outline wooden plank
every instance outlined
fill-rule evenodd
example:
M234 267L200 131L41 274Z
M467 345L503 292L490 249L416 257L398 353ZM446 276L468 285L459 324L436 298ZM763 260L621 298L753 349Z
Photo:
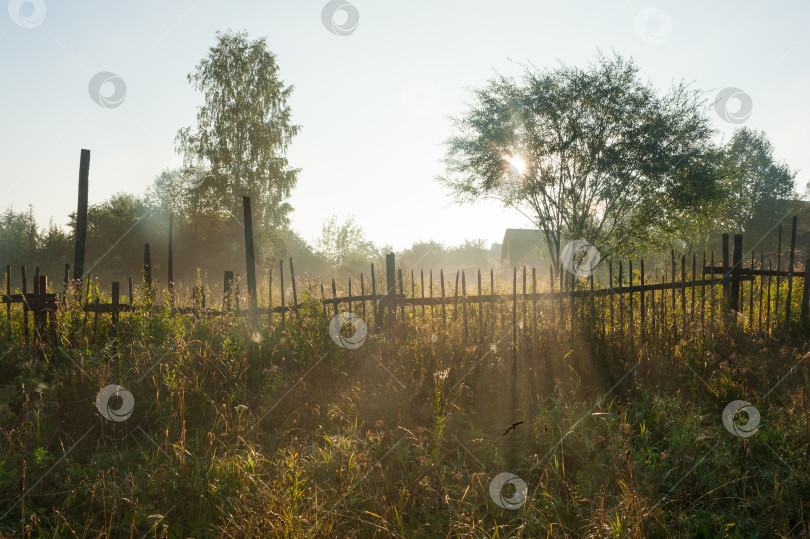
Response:
M457 271L455 282L454 292L453 311L453 315L452 320L454 323L457 318L458 305L459 291L459 284L460 270Z
M706 301L705 286L705 273L701 272L701 310L700 314L701 318L701 334L705 339L705 305ZM703 262L702 267L705 268L706 264L706 252L704 248L702 259Z
M771 277L769 274L767 284L767 295L766 326L766 335L770 335L771 322L771 315L770 317L771 309ZM772 264L770 259L768 265L770 270ZM778 294L777 297L778 300Z
M629 331L631 336L635 333L634 317L634 311L632 287L633 285L633 270L632 259L628 263L628 281L630 285L629 296Z
M393 328L396 320L396 313L394 299L396 292L396 265L394 253L388 253L386 256L386 292L385 307L388 312L389 328Z
M280 292L281 308L282 306L281 317L281 328L284 332L286 322L285 318L286 314L285 307L285 299L284 276L284 267L283 260L279 260L279 265Z
M111 322L114 333L117 335L118 329L119 319L120 297L120 283L117 281L113 281L111 295L112 293L112 300L111 307L112 311Z
M290 274L290 280L292 289L293 297L293 308L295 312L296 316L300 318L300 313L299 306L297 298L297 285L294 270L293 261L292 257L289 258Z
M640 294L640 306L639 310L640 316L640 334L642 344L645 340L645 317L646 313L645 304L645 296L644 292L645 288L645 267L643 258L639 260L640 266L640 283L641 287ZM653 297L653 306L654 304L654 295Z
M764 282L764 278L760 275L759 290L759 314L758 318L759 334L762 335L762 324L763 298ZM760 265L760 269L764 269L764 257L761 252ZM807 277L805 277L805 281L807 281Z
M234 276L234 271L224 271L223 294L223 312L230 312L231 310L233 292Z
M549 265L549 271L550 287L551 297L550 301L551 305L550 312L551 310L551 319L556 325L557 319L555 315L555 285L554 270L553 265Z
M494 302L495 294L495 290L494 271L491 267L490 274L490 293L489 297L490 301L490 325L492 326L493 334L494 334L496 323L496 315Z
M270 268L268 278L268 327L272 329L273 323L273 289L272 285L273 281L273 270L274 269Z
M7 336L8 340L11 340L12 332L11 307L11 301L8 301L6 305L7 325ZM11 295L11 274L10 265L6 265L6 295L10 297Z
M478 312L479 340L483 339L484 332L483 309L482 282L481 271L479 266L477 273L477 282L478 304Z
M331 279L331 283L332 299L336 299L336 284L334 278ZM339 302L335 301L333 305L334 307L334 315L337 316L339 310L338 303Z
M29 311L28 303L24 301L23 304L23 321L24 343L26 347L29 345L28 318L28 309ZM25 266L21 266L21 286L22 284L21 292L24 298L27 293L27 279L26 270Z
M423 269L420 269L420 290L421 296L424 300L425 296L424 277L424 273ZM424 320L425 316L425 307L426 306L422 305L422 317Z
M682 322L682 330L684 337L686 336L687 320L686 291L686 263L685 254L682 254L681 261L681 300Z
M808 306L810 303L810 279L806 275L803 280L803 285L801 305L800 319L802 323L806 325L808 318ZM805 268L810 268L810 258L808 258L805 263Z
M532 337L536 343L537 339L537 312L536 308L537 304L537 300L532 298L532 327L531 331ZM532 267L532 292L535 296L537 293L537 285L536 268Z
M615 293L613 289L613 273L612 260L608 262L609 280L609 284L608 282L610 293L609 299L610 321L610 329L612 340L615 334L614 319L614 297ZM553 312L552 315L553 318Z
M360 278L361 296L365 296L364 283L364 276L362 272L361 271ZM365 321L366 318L366 304L365 300L362 300L361 303L362 316ZM423 313L424 311L424 305L423 307Z
M678 326L676 312L676 295L674 287L671 293L671 315L674 344L678 342ZM671 281L674 285L676 277L676 263L674 249L671 249L671 266L672 270L671 275Z
M152 286L152 270L151 261L150 246L149 242L144 244L143 267L143 275L145 290L147 297L151 298Z
M624 337L624 312L623 299L621 294L618 295L619 319L619 324L621 336ZM623 273L623 267L621 259L619 262L618 275L618 288L621 289L622 287Z
M251 205L250 197L243 196L245 243L246 266L250 316L249 317L251 324L256 324L257 320L257 295L256 272L256 263L254 239ZM291 278L294 286L294 277Z
M324 316L328 317L327 303L326 300L324 290L323 282L321 280L320 285L320 287Z
M774 310L774 323L778 325L779 317L780 294L779 294L781 283L780 275L777 273L776 280L775 305ZM777 265L777 269L780 273L782 269L781 261L782 231L782 227L781 223L778 227L778 242ZM770 333L770 324L769 322L768 327L769 335ZM769 287L769 293L770 291L770 285Z
M168 291L170 299L170 305L174 307L174 278L173 255L173 236L174 214L170 212L169 219L168 251Z
M434 296L433 288L434 284L432 273L432 268L429 272L429 295L431 300L433 300ZM431 301L431 325L432 329L435 329L434 321L435 319L435 310Z
M372 296L374 296L373 303L372 303L375 319L375 325L377 328L381 328L382 322L378 315L378 300L376 297L376 279L375 272L374 263L371 263L371 276Z
M441 306L441 310L443 325L443 329L446 329L446 309L444 300L445 298L445 283L443 275L443 269L440 269L440 274L441 296L442 301Z
M84 268L86 244L88 205L90 150L82 149L80 156L79 185L78 188L78 200L76 218L75 243L74 254L74 280L80 280L84 279Z
M730 286L729 271L730 267L729 260L729 233L722 234L722 257L723 281L724 309L728 304L729 300Z
M513 366L516 362L517 354L517 274L516 267L513 267L513 279L512 302L512 358ZM516 380L513 378L513 391Z
M742 260L742 243L743 237L739 234L735 234L733 239L732 266L730 271L731 275L729 308L734 314L734 323L737 319L737 314L740 308L740 287L739 272Z
M751 259L749 271L750 279L749 292L748 296L749 304L749 314L748 318L749 322L749 329L753 331L754 327L753 301L754 293L754 274L753 274L755 263L755 259L753 249L751 255Z
M785 309L785 320L786 324L790 324L792 303L792 287L794 275L795 251L797 228L797 216L793 216L791 228L791 239L790 243L788 287Z
M401 268L398 268L397 273L398 277L399 289L399 295L402 299L401 304L401 309L400 314L402 322L406 319L405 314L405 309L404 282Z
M715 286L713 285L709 288L710 300L710 334L713 339L715 327L714 309L715 311L715 295L714 290ZM714 250L712 250L711 255L711 264L714 268ZM725 271L723 274L723 283L725 283Z
M69 291L69 278L70 264L66 263L64 269L63 291L62 302L62 306L66 305L68 299Z
M464 343L468 342L468 318L467 314L466 291L466 273L462 272L461 282L462 286L462 299L463 297L462 306L463 316L464 338Z

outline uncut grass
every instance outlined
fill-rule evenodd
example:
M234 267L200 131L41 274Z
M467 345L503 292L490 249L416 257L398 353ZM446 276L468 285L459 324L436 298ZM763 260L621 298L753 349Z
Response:
M117 338L104 315L95 328L79 308L66 309L58 318L59 347L40 354L22 349L19 316L13 317L12 341L0 326L7 354L1 361L0 513L22 499L0 522L5 533L27 536L110 536L427 537L537 537L792 536L807 528L810 493L808 387L810 380L803 329L795 326L766 338L717 323L715 332L677 341L660 322L654 334L649 318L645 345L639 346L625 314L625 326L606 336L588 312L575 335L558 329L547 305L539 306L537 332L526 319L516 334L517 370L512 374L512 305L484 306L485 332L479 331L477 305L468 306L468 338L464 342L463 313L448 307L446 328L437 309L432 317L407 316L400 334L372 333L362 347L354 351L338 349L327 333L329 317L304 289L301 315L288 315L286 331L248 328L242 318L171 316L159 310L122 315ZM764 419L756 436L744 440L727 433L719 418L725 404L738 398L752 401ZM97 391L109 382L124 385L135 397L135 411L120 424L103 419L94 408ZM489 481L505 470L527 481L530 496L519 511L502 510L489 498ZM786 373L777 390L763 398Z

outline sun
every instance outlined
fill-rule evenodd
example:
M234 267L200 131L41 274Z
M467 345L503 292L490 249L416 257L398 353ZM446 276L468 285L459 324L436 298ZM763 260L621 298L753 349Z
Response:
M518 155L514 155L506 158L509 164L509 175L512 177L518 177L523 174L527 167L526 163L523 158Z

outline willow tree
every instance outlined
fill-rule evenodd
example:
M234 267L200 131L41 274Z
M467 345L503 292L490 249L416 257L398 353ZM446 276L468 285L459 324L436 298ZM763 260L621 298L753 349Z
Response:
M440 178L458 202L471 202L490 197L522 212L544 234L551 260L558 265L562 247L569 239L581 239L597 247L603 258L617 252L629 253L653 240L655 232L662 229L672 217L699 206L701 202L716 195L710 137L712 133L707 114L708 106L699 93L683 82L676 84L664 94L640 79L635 63L618 56L599 55L595 62L583 68L561 65L552 69L526 68L520 80L499 75L474 92L474 99L466 112L453 120L455 131L446 143L446 175Z
M251 196L255 223L269 230L288 227L291 208L287 200L297 181L299 169L290 168L286 155L291 140L299 132L300 126L292 124L288 103L293 87L285 85L280 78L275 55L268 50L265 38L250 41L246 33L218 32L216 44L187 77L195 89L203 93L204 104L198 108L196 125L179 130L176 139L177 149L184 159L184 166L190 175L198 175L193 194L209 207L211 211L240 222L242 218L242 196ZM201 170L205 171L204 182L199 175Z

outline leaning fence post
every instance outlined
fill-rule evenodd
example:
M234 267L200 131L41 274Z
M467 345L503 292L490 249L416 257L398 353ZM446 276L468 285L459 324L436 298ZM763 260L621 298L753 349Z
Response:
M80 159L79 183L78 204L76 218L75 245L74 260L74 279L79 280L83 279L86 240L87 223L88 201L89 168L90 160L90 150L82 149Z
M292 257L289 258L290 274L290 278L293 296L293 308L296 314L299 315L297 295L296 281L295 276Z

